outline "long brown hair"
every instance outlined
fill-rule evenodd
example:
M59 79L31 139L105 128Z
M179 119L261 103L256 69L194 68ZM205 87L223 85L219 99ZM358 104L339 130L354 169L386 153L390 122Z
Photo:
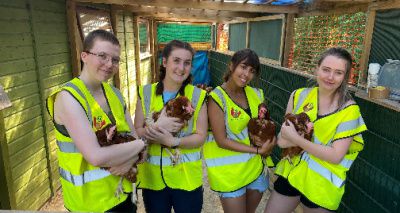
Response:
M162 53L162 57L168 60L169 57L171 53L174 49L184 49L190 51L192 54L192 59L193 59L195 52L194 50L189 43L178 40L172 40L165 46ZM162 94L164 89L163 80L165 79L166 73L166 68L161 63L160 68L160 74L159 81L156 88L156 95L160 95ZM189 75L182 84L180 90L179 88L179 93L180 95L184 95L184 89L189 83L190 85L192 76L190 73Z
M339 99L338 104L339 108L343 107L344 104L348 101L352 99L351 95L348 91L348 87L347 85L350 77L352 65L353 60L351 55L346 49L339 47L328 48L324 53L322 53L320 58L318 61L318 67L320 66L325 58L329 56L334 56L340 59L342 59L346 61L346 69L345 76L342 83L341 84L337 89L336 91L339 95Z

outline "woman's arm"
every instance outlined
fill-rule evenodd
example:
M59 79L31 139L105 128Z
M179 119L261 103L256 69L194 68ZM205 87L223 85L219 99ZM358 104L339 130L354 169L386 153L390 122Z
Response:
M207 119L207 107L204 103L199 113L198 118L196 124L196 132L186 137L180 138L173 137L171 133L165 129L161 127L150 127L146 129L147 133L146 136L150 139L157 143L170 147L177 145L176 140L180 141L178 147L188 149L197 148L203 145L206 139L207 135L208 124Z
M182 126L183 124L179 122L180 120L179 118L169 117L166 116L165 110L162 110L162 111L158 119L154 124L154 126L160 127L170 132L175 132L179 130ZM145 126L145 119L144 115L140 98L138 98L137 101L135 115L135 120L134 125L137 133L139 137L145 137L148 130L145 130L149 127Z
M86 114L81 106L74 97L67 92L61 91L56 97L54 109L54 118L57 123L65 126L70 136L73 140L76 146L86 160L92 165L100 167L110 167L119 165L133 159L143 148L144 144L142 140L138 140L131 143L126 143L103 147L100 146L88 120Z
M281 137L281 133L279 133L277 139L278 137L277 143L280 148L285 148L297 146L297 145L290 142L291 141L285 140L285 139ZM294 93L296 92L292 92L288 101L288 102L285 114L292 113L293 109L293 101ZM283 121L282 124L281 128L285 125L285 121Z
M309 153L325 161L335 164L339 164L342 160L347 152L352 141L353 141L353 137L338 140L333 143L332 146L327 146L314 143L305 139L297 133L295 129L293 124L289 121L289 126L284 126L281 130L282 134L282 138L287 140L300 147Z
M257 153L257 151L260 151L255 147L249 146L227 138L226 132L226 128L224 118L225 117L223 111L211 97L209 97L208 100L208 118L210 123L214 138L215 138L216 142L220 148L226 149L239 152L248 153Z

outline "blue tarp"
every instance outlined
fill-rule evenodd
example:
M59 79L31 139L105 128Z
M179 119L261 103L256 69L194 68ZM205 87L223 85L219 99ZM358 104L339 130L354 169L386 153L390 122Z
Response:
M204 84L209 85L210 81L210 74L208 66L208 56L207 51L197 51L195 55L193 63L192 62L193 67L191 73L193 77L192 85L200 84Z

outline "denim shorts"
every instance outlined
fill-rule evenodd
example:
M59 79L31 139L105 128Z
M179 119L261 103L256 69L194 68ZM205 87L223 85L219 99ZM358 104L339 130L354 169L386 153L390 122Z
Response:
M262 193L266 191L269 185L269 175L263 172L256 180L246 186L243 187L237 190L232 192L220 193L219 194L220 197L223 198L234 198L239 197L245 194L247 189L256 190Z

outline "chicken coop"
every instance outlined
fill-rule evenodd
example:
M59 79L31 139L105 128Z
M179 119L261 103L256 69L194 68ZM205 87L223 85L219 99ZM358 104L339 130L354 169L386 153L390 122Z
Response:
M248 47L257 52L262 63L260 79L253 83L263 89L273 120L281 125L291 91L306 86L312 77L318 55L328 47L341 46L350 51L354 58L349 83L353 97L360 107L368 129L364 134L365 146L349 172L344 196L338 212L400 212L400 168L397 164L400 159L400 94L392 93L389 99L371 99L366 93L369 63L378 63L383 66L387 59L400 60L400 1L396 0L0 0L0 72L1 102L11 102L5 107L0 107L0 209L23 210L37 210L59 190L60 186L54 128L45 106L47 96L66 82L79 75L81 68L80 56L83 38L92 30L103 29L113 32L121 43L121 60L118 74L109 82L121 90L131 114L134 115L137 96L137 87L157 80L162 48L173 39L187 41L197 50L192 71L193 83L204 83L214 87L221 84L231 56L236 51ZM275 148L273 158L278 161L280 150ZM400 68L395 75L400 76Z

